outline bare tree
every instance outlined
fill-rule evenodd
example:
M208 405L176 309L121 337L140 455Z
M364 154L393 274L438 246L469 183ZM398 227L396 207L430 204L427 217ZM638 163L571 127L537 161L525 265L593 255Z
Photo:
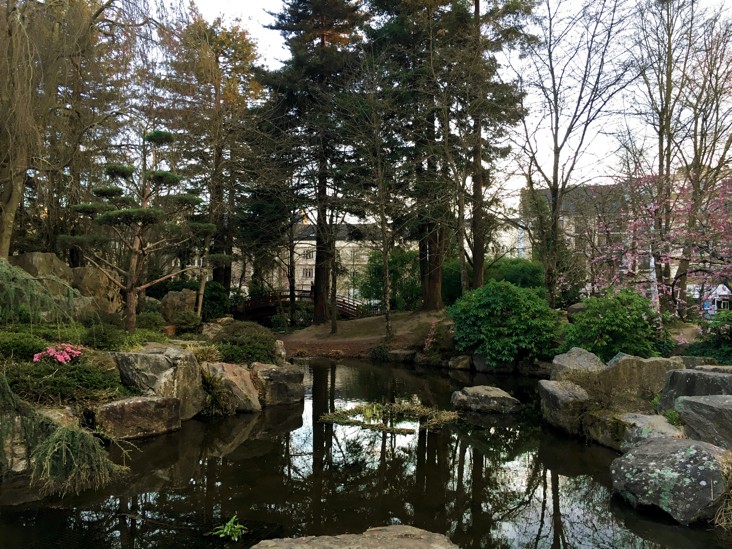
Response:
M609 105L631 80L627 62L620 54L627 21L621 0L586 1L578 11L576 3L565 0L543 0L537 7L537 41L528 45L528 62L522 69L525 87L539 100L525 121L522 147L524 172L528 188L527 194L535 212L540 212L546 208L538 202L547 201L547 215L536 215L531 233L534 246L544 266L550 305L555 306L557 290L560 241L563 237L560 222L563 201L567 192L581 183L580 163L598 129L599 123L609 112Z

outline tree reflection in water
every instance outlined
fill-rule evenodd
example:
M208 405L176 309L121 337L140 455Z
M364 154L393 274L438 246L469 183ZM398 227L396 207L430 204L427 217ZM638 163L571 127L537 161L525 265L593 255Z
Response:
M104 492L87 493L79 497L15 507L0 507L0 538L3 547L191 547L220 546L220 540L202 535L235 514L251 531L238 545L251 545L263 538L356 532L378 525L404 523L448 535L460 547L653 547L683 540L685 547L715 547L730 542L707 532L674 526L657 517L645 518L610 498L608 468L614 453L542 430L531 414L518 418L499 416L482 418L480 426L463 422L438 431L420 430L418 423L403 421L397 426L415 429L410 436L318 422L321 414L367 402L388 402L416 398L425 404L447 408L451 392L463 385L441 372L418 372L361 364L349 366L326 363L312 366L305 380L312 386L304 405L280 407L224 420L187 422L181 432L141 442L134 453L130 478ZM507 387L524 402L536 401L535 384ZM1 485L0 504L15 497L9 485ZM393 428L398 423L385 412L380 421ZM505 387L505 380L480 380Z

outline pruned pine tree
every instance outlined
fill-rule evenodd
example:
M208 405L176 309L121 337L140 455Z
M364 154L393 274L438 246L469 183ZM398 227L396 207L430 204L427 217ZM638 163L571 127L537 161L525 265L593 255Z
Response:
M81 250L88 261L99 269L113 285L119 287L125 297L126 331L133 332L136 327L136 313L139 294L149 287L197 267L177 268L171 261L175 258L169 254L175 247L191 240L198 229L206 233L210 229L205 225L185 223L202 200L199 196L180 191L182 177L165 169L163 151L173 140L173 135L167 131L157 130L144 135L140 170L129 165L108 164L104 171L111 184L97 187L93 191L96 201L77 205L73 208L77 213L91 217L101 232L88 236L66 238L67 242ZM147 260L157 254L167 255L171 263L166 274L149 280L146 269ZM109 255L110 250L119 251L116 260Z

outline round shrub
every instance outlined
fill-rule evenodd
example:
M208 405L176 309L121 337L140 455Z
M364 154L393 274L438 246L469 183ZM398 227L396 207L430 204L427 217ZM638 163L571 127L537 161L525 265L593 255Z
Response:
M220 318L229 313L230 307L230 301L227 289L221 284L214 281L209 281L206 285L204 293L204 297L202 309L202 316L204 321L209 321L213 319Z
M48 345L47 341L35 335L29 333L3 332L0 332L0 358L19 361L31 360L35 354L44 350Z
M118 351L122 350L126 347L127 337L127 332L121 328L108 324L98 324L90 326L82 342L84 346L109 351Z
M225 362L241 363L260 362L272 362L274 358L275 337L270 330L254 322L235 321L228 324L223 329L214 339Z
M137 315L137 328L155 331L161 331L166 324L164 317L158 312L144 312Z
M491 280L483 287L469 292L459 299L447 310L454 321L454 337L457 348L462 351L472 351L485 356L486 363L498 365L516 362L523 359L550 356L555 348L559 330L559 320L557 315L534 290L518 287L508 282Z
M580 347L594 353L604 361L608 361L619 352L630 354L646 358L660 355L663 351L673 347L670 336L662 327L659 315L655 313L649 300L631 290L623 290L603 297L592 297L584 300L585 310L577 315L574 323L567 326L565 344L565 348Z
M176 327L176 330L182 333L195 332L198 328L200 326L201 320L195 312L191 310L184 310L177 313L173 319L173 323Z

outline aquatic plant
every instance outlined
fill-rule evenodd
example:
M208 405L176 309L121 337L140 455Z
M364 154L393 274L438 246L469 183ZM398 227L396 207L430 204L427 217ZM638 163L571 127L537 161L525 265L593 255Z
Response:
M411 401L407 402L401 402L380 404L376 403L363 404L347 409L343 409L330 413L324 414L319 418L319 422L359 426L361 428L398 434L414 434L414 429L395 427L394 424L407 420L420 421L420 430L429 429L438 429L447 424L457 421L458 417L457 412L440 410L425 406L417 402Z
M217 526L210 532L205 535L217 536L221 538L227 538L235 542L248 530L245 526L239 523L237 515L235 513L227 522Z

